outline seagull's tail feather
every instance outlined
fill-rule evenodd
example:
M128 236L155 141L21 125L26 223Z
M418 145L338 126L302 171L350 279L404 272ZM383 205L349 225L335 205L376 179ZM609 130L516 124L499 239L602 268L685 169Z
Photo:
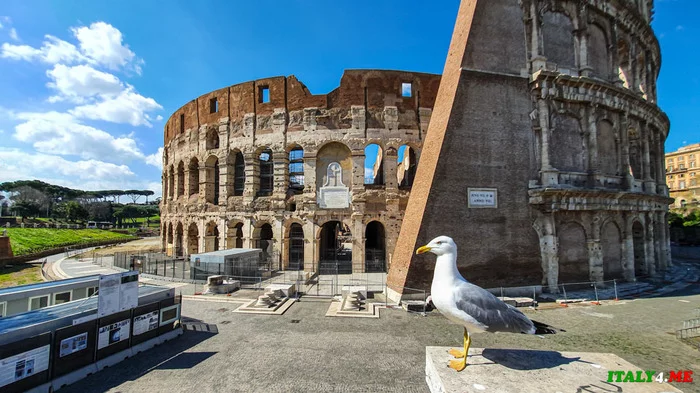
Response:
M535 329L535 334L556 334L558 330L559 331L562 332L566 332L565 330L553 327L549 325L533 320L532 321L534 326L536 330Z

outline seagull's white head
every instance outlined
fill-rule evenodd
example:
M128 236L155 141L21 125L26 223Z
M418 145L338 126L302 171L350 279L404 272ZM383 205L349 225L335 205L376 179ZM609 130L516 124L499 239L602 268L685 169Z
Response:
M416 250L416 254L422 254L428 252L432 253L439 256L450 253L454 255L456 252L457 247L452 238L445 236L439 236L432 240L426 245L421 247Z

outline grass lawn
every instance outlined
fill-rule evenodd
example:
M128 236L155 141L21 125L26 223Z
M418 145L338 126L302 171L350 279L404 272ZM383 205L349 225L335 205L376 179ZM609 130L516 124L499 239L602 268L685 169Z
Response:
M126 239L131 239L133 236L96 229L82 229L78 230L66 229L40 228L9 228L8 231L14 256L19 256L52 248L84 243L94 241Z
M30 284L43 281L41 274L41 264L22 264L24 263L0 268L0 288Z

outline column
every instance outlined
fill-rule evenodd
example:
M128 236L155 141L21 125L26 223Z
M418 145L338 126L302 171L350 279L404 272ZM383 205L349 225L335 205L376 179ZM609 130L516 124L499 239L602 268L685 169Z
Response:
M234 173L233 163L229 162L230 157L226 157L225 159L219 161L219 205L227 205L228 197L233 195Z
M627 191L632 191L634 188L634 176L631 171L630 165L630 161L629 148L630 148L628 118L629 113L625 112L620 118L620 131L622 151L622 169L624 174L625 180L625 184Z
M654 240L654 232L653 230L655 222L654 218L652 213L646 213L644 215L645 227L644 225L645 239L644 245L645 251L645 267L647 272L651 277L656 275Z
M352 269L353 273L363 273L365 270L365 227L362 221L362 216L357 214L353 214L351 220L351 228L353 241L352 258Z
M272 155L272 160L274 168L273 198L283 204L277 208L284 208L284 203L289 182L289 157L286 151L274 152Z
M531 50L532 72L545 68L546 60L541 51L541 41L540 16L537 9L537 2L533 0L530 4L531 28Z
M558 239L555 234L555 221L552 214L548 213L536 219L533 225L539 236L543 277L543 286L546 285L550 293L558 293Z
M254 153L243 153L245 164L245 172L246 176L243 197L245 204L248 205L255 199L255 195L259 186L259 168L257 155Z
M303 225L304 235L304 271L309 272L315 271L318 264L318 258L316 250L316 245L315 238L319 228L311 219L307 219Z
M643 146L642 145L643 151L643 167L642 172L643 174L644 192L649 193L655 193L655 184L651 177L650 150L650 145L649 126L645 123L641 123L640 128Z
M602 283L604 274L603 262L603 258L602 247L600 243L600 239L592 239L587 241L589 260L589 276L591 281L598 283Z
M304 174L304 184L305 182L304 192L301 196L303 199L304 210L312 206L316 207L316 192L317 188L316 181L316 156L315 152L307 152L305 149L303 162ZM305 247L305 269L306 271L307 259L307 250ZM301 204L297 201L297 209L301 208ZM315 236L315 232L311 237Z
M541 177L541 183L543 186L554 185L558 184L558 173L557 169L552 167L550 161L550 139L551 133L549 125L549 119L550 115L548 106L546 100L542 99L539 99L537 104L541 137L541 167L540 171Z
M623 234L622 254L623 262L623 276L626 281L631 282L636 282L635 273L634 244L632 226L632 218L627 214L624 218L625 222L625 228Z

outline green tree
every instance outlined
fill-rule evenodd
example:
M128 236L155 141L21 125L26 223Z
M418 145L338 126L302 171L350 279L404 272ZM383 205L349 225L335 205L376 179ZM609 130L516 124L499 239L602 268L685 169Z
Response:
M16 202L12 205L12 209L15 213L17 215L21 217L23 222L26 217L34 217L38 215L41 210L41 208L37 203L26 200Z
M87 219L89 215L89 213L87 209L79 203L75 201L70 201L65 204L66 214L67 218L72 221L83 221Z

